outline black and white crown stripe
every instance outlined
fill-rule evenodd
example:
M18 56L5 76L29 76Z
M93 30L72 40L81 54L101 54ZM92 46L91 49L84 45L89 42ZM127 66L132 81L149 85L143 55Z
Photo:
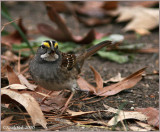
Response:
M51 49L54 49L54 46L53 41L50 41L49 46L50 44Z
M51 48L52 49L54 49L54 44L55 42L53 41L43 41L41 45L43 45L44 42L47 42ZM53 42L54 42L54 43L53 43Z

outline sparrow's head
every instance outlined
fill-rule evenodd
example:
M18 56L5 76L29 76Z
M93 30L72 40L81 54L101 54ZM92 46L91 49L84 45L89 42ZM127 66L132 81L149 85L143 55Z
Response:
M42 50L43 48L47 48L49 50L56 51L58 48L58 43L57 42L53 40L54 41L45 40L47 41L43 41L41 45Z
M58 49L58 43L56 41L52 40L53 41L45 40L47 41L43 41L37 52L37 54L39 54L41 59L45 60L46 61L55 61L59 58Z

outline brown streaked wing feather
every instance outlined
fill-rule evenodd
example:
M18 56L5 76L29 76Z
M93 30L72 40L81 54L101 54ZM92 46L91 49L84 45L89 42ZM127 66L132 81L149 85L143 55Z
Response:
M60 66L67 67L68 70L71 70L72 69L76 62L76 56L73 54L62 53L62 65Z

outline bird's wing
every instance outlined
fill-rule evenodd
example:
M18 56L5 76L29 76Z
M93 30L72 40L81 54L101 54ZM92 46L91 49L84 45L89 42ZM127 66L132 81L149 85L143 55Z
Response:
M62 53L62 62L61 66L65 67L69 70L71 70L76 63L76 56L74 54Z

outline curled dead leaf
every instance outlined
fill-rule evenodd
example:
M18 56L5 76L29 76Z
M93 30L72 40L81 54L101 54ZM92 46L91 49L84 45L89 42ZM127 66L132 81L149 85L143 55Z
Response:
M93 93L94 92L95 94L95 87L90 84L85 80L81 77L79 75L79 79L78 77L77 82L79 86L82 91L88 91Z
M31 95L25 93L21 94L17 92L13 91L9 89L2 89L1 92L2 99L3 101L3 96L6 95L8 96L15 101L21 104L27 111L31 117L32 121L34 125L37 123L41 124L45 129L47 124L47 123L41 110L39 105Z
M136 85L138 81L139 82L142 78L142 75L144 72L146 68L147 67L143 68L134 73L129 76L125 78L121 81L117 83L110 86L108 86L104 87L101 91L100 90L98 94L97 92L97 95L102 96L109 96L114 95L118 93L123 90L130 88Z
M7 71L7 75L9 82L10 86L12 84L21 84L21 83L18 77L11 67L8 65L6 67Z
M26 78L21 74L19 74L18 77L21 83L22 84L26 86L27 86L27 88L34 91L37 86L33 84L30 84Z
M54 29L56 28L50 26L46 24L38 24L38 28L40 32L46 36L47 36L61 42L64 42L69 41L81 44L88 44L92 42L96 37L95 36L95 31L93 29L89 31L86 35L86 36L83 37L79 36L73 36L64 21L59 15L53 7L46 8L48 9L48 15L53 22L57 24L58 29Z
M20 90L25 89L27 89L27 87L23 85L19 84L12 84L8 86L7 86L1 89L9 89L7 88L14 89L22 89Z
M152 126L148 124L138 121L135 122L140 126L144 128L148 131L154 130L156 129Z
M147 116L141 113L142 112L129 111L125 111L117 109L115 109L111 107L104 104L104 106L107 110L107 112L110 112L118 114L119 115L114 116L108 123L108 126L112 126L115 125L120 121L128 119L135 119L143 121L147 120Z
M155 127L159 128L159 111L157 109L150 107L146 108L138 108L134 110L142 113L148 117L147 121L148 123L149 124Z
M97 91L95 92L98 92L98 90L103 89L103 80L100 74L91 66L90 67L91 69L94 74L95 79L97 86L96 88L99 88L95 90Z
M145 35L150 33L149 30L153 29L157 27L158 27L159 23L159 10L157 9L146 8L144 7L137 6L135 7L120 7L116 10L109 13L110 14L114 16L119 15L118 19L117 17L117 22L122 22L126 21L131 20L124 28L124 31L134 31L142 35Z
M103 83L114 82L118 82L123 80L125 78L122 78L120 73L119 73L114 77L110 78L109 80L103 81Z
M98 96L107 96L105 97L109 96L114 95L118 93L123 90L130 88L137 84L141 79L142 78L142 74L143 74L146 68L146 67L141 69L136 72L125 78L121 81L115 84L109 86L103 87L103 80L98 72L92 67L93 68L91 68L94 73L95 79L97 86L95 87L88 83L87 81L80 77L77 81L78 85L79 85L80 89L89 91L90 92L94 92L92 93Z
M46 1L44 2L46 6L50 7L54 7L57 12L68 12L69 9L68 8L65 1Z

